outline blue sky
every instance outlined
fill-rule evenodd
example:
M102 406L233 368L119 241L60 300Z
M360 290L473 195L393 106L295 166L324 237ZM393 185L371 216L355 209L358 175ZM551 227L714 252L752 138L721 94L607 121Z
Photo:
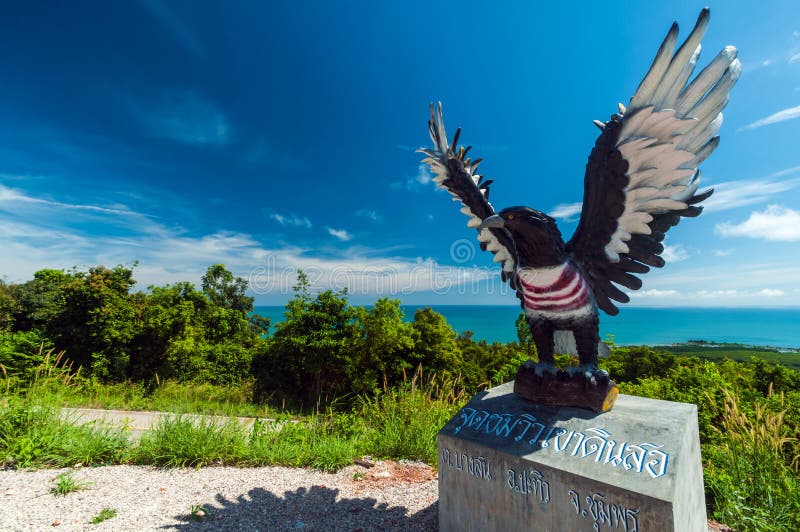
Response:
M414 149L427 145L427 102L441 99L450 131L463 125L463 138L484 161L482 173L495 180L491 199L496 208L521 203L555 214L566 239L576 227L575 204L581 201L584 164L598 132L590 121L606 118L630 98L673 19L686 36L704 2L582 2L543 6L533 2L502 2L491 8L484 2L146 2L20 2L7 5L0 21L0 45L4 51L0 101L0 274L9 282L24 281L40 268L126 264L136 262L140 286L198 279L208 265L221 261L250 281L258 304L284 304L297 267L307 270L318 288L347 286L360 304L391 294L413 304L515 304L489 255L475 251L475 233L446 194L435 190ZM704 64L728 43L738 47L744 71L725 113L721 146L702 166L705 184L718 188L700 219L686 221L668 233L665 269L648 274L631 304L642 306L797 306L800 289L800 6L796 1L727 1L714 6L700 61Z

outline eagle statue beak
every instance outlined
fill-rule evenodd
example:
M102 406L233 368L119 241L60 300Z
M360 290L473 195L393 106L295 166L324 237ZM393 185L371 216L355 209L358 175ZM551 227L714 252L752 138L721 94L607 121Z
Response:
M486 228L504 228L504 219L499 215L493 215L483 220L481 224L478 226L478 230L482 230Z

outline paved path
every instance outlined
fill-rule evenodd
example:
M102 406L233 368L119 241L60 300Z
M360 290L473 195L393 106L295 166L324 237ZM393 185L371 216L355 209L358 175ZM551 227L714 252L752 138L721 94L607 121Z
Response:
M157 425L163 418L176 418L179 414L165 412L112 410L80 408L61 408L61 418L80 424L92 422L125 429L133 436L137 436ZM190 420L197 423L204 421L223 424L232 419L249 429L257 418L246 417L211 416L192 414L180 414L180 418ZM265 418L258 418L263 422L271 422L276 420Z

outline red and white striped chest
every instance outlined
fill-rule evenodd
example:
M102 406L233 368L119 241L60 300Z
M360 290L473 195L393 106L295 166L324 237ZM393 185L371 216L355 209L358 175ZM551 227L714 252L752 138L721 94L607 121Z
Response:
M566 262L558 266L547 268L522 268L517 271L520 286L524 299L524 308L528 317L539 317L548 319L569 318L574 318L590 314L593 310L593 305L590 288L578 269L572 263Z

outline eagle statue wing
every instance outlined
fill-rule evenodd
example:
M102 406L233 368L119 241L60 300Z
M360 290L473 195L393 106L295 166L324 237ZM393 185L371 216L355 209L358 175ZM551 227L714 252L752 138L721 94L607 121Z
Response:
M712 194L713 188L697 194L700 178L698 166L718 145L719 137L715 135L722 122L722 110L728 102L729 93L742 71L735 47L724 48L709 65L689 83L701 49L700 42L709 21L708 8L702 11L694 28L684 43L674 52L678 31L677 23L673 23L648 72L631 99L627 109L620 104L619 111L606 122L594 121L602 130L588 160L584 181L584 197L579 224L566 249L586 274L600 308L612 316L619 312L612 300L625 303L630 299L616 284L634 290L641 287L641 281L636 275L664 265L662 242L668 229L678 223L682 217L693 217L700 214L702 207L697 205Z
M452 144L448 145L443 119L441 102L436 108L431 102L431 117L428 123L430 135L434 145L433 149L423 149L417 150L427 155L423 162L428 164L434 174L433 181L452 195L452 199L462 205L461 212L468 216L468 227L478 228L484 219L496 214L489 200L489 190L492 180L485 180L476 171L482 159L469 159L467 155L471 147L458 147L457 143L460 135L460 127L455 133ZM488 250L494 254L493 262L502 263L502 280L510 280L514 284L514 270L513 241L509 233L504 228L479 228L478 237L481 249Z

